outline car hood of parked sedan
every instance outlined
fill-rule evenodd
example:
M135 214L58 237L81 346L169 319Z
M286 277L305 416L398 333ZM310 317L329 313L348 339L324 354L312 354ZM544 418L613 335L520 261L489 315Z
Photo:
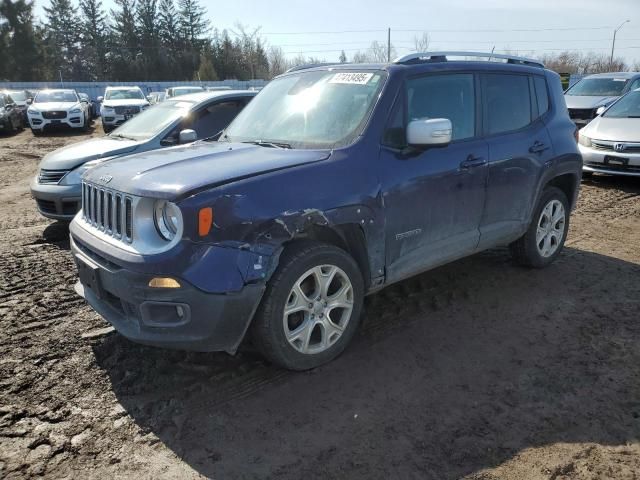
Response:
M118 99L116 100L104 100L102 105L105 107L128 106L144 106L149 104L148 100L138 99Z
M100 164L86 172L82 179L98 184L107 185L115 190L134 195L172 200L182 197L189 193L257 175L319 161L329 158L331 150L301 150L272 148L248 144L224 143L200 141L193 144L140 153Z
M80 104L77 102L43 102L41 103L39 102L32 105L34 109L41 111L66 111L71 109L75 107L79 108Z
M602 116L595 119L587 126L581 130L582 134L590 138L597 140L603 140L621 142L640 142L640 118L617 118Z
M46 155L42 160L39 167L50 170L71 170L87 162L92 160L125 154L133 151L139 146L140 142L125 139L117 139L106 136L101 138L95 138L80 142L71 144L56 150Z
M604 106L608 105L617 99L619 97L603 96L587 96L569 95L565 95L565 101L568 109L586 109L597 108L604 105Z

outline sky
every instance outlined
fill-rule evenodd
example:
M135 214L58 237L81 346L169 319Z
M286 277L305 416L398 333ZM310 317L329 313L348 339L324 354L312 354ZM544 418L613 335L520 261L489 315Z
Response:
M429 50L490 51L495 46L495 52L507 50L524 56L551 53L567 49L610 54L614 29L626 20L630 20L617 33L615 55L624 57L628 63L640 62L640 0L350 0L326 0L304 1L282 0L231 0L223 1L202 0L214 28L235 30L239 21L249 32L258 27L267 44L281 46L289 57L299 54L335 61L343 48L349 59L357 50L364 50L375 40L386 45L387 28L391 28L391 40L399 55L414 51L414 37L428 31L430 39ZM47 0L36 0L36 13L40 15ZM107 9L113 7L113 0L102 0Z

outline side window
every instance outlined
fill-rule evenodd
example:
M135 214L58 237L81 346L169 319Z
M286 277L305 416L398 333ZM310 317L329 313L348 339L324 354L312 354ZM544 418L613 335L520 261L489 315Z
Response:
M534 76L534 83L535 87L538 110L538 116L542 116L548 111L549 107L549 101L546 81L544 77L538 76Z
M196 131L198 138L205 138L216 134L228 126L229 124L244 107L246 103L243 99L228 101L217 103L206 108L198 113L191 126L186 128L191 128Z
M532 119L530 90L528 76L508 74L487 74L482 77L485 102L484 114L486 133L490 135L518 130L530 124Z
M418 119L431 118L447 118L452 122L453 130L452 139L457 140L469 138L475 136L475 103L474 80L473 74L455 74L431 75L407 80L407 104L409 121Z
M632 83L629 89L629 91L632 91L636 89L640 88L640 78L638 78Z

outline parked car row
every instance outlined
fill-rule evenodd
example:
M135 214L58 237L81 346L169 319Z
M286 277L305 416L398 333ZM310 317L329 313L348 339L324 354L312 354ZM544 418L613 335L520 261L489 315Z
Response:
M228 91L193 94L166 101L142 112L107 135L72 144L50 153L42 159L37 176L31 181L31 191L41 214L49 218L70 221L81 207L81 177L86 170L102 162L128 155L187 143L212 136L224 129L257 93L249 91ZM137 102L141 100L127 90L107 90L103 107L103 113L108 108L114 110L122 106L114 102L130 102L129 95ZM104 115L118 116L107 111Z
M564 93L570 116L579 128L579 147L584 160L583 172L585 176L597 173L631 176L640 176L640 73L622 72L591 75L579 81Z

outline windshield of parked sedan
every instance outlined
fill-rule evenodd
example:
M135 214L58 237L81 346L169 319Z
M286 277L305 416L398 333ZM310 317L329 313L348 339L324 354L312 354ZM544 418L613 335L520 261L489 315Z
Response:
M137 89L119 90L107 90L105 94L105 100L113 100L136 99L144 99L144 95L143 95L142 91L136 88Z
M135 116L113 131L110 136L118 138L126 138L140 141L149 139L157 135L177 120L188 115L194 103L187 101L178 100L163 102L155 105Z
M64 102L78 102L78 98L75 92L69 91L42 91L37 94L34 100L34 103Z
M25 101L27 97L26 96L25 92L21 91L11 91L10 94L14 101Z
M567 95L574 96L620 96L628 80L624 78L586 78L578 82L566 92Z
M322 70L292 74L272 81L251 101L225 131L221 141L261 143L266 146L281 146L295 148L334 148L349 145L361 131L384 83L384 72L378 71L332 71Z
M617 118L640 118L640 90L636 90L627 94L609 108L603 115L604 117Z
M175 97L188 94L202 92L204 91L204 89L200 87L192 87L188 88L181 88L173 89L172 95Z

